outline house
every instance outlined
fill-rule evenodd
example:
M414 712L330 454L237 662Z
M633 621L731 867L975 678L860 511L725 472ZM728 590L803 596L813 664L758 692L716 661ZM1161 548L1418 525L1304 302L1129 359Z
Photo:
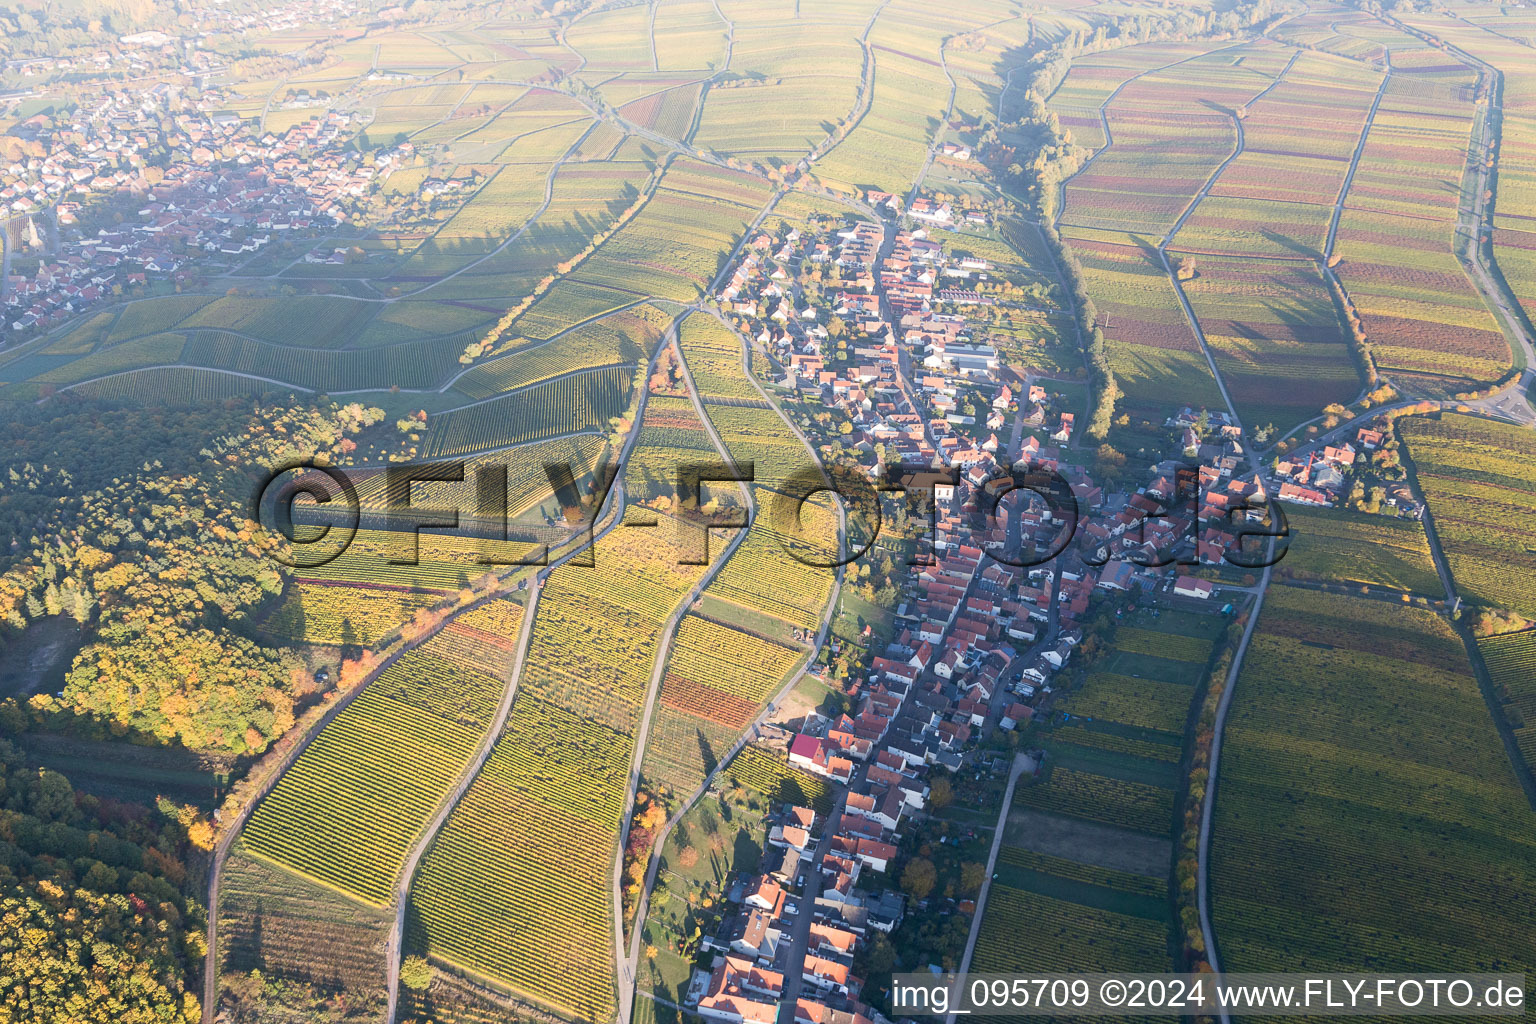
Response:
M797 734L789 747L789 760L792 765L846 784L852 776L853 760L836 755L837 748L826 740L804 734Z
M1013 702L1005 709L999 724L1003 728L1009 730L1016 728L1018 724L1032 720L1033 709L1023 703Z
M1213 591L1213 586L1209 581L1187 576L1179 576L1175 582L1174 593L1179 596L1200 599L1209 599Z
M706 994L699 1000L698 1013L706 1019L734 1024L775 1024L779 1011L778 1000L782 993L784 979L782 974L760 968L750 960L735 956L726 956L712 972Z
M1107 562L1096 585L1104 589L1124 591L1129 590L1136 567L1130 563L1118 559Z
M1301 504L1320 506L1329 506L1333 503L1327 494L1314 489L1303 487L1287 482L1280 485L1277 495L1280 500Z
M856 840L855 855L859 861L875 871L883 873L898 853L898 849L891 844L862 837Z
M761 875L748 884L744 892L742 901L746 906L767 912L775 919L780 915L786 897L783 888L768 875Z
M1322 456L1324 461L1343 468L1352 467L1356 454L1355 450L1352 445L1345 444L1337 447L1325 445Z
M1364 448L1371 450L1377 449L1384 443L1385 439L1383 432L1367 428L1362 428L1357 432L1356 439Z
M771 964L775 960L782 932L773 926L774 920L763 911L755 908L746 912L738 927L734 929L729 944L731 951L761 963Z
M862 982L852 974L850 965L839 960L807 953L802 970L802 980L822 991L845 995L857 992Z

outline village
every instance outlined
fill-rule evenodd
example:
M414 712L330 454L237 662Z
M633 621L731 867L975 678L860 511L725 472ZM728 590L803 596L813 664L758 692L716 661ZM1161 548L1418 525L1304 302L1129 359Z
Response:
M368 114L335 109L335 98L300 90L277 107L307 109L307 118L270 131L232 111L239 98L214 83L226 69L208 46L213 35L286 25L339 23L357 12L351 3L299 2L262 14L214 10L200 33L184 38L153 30L122 37L114 47L96 52L7 62L5 71L21 79L71 77L71 100L62 108L50 106L15 123L0 149L0 211L10 237L0 289L2 342L32 337L101 302L201 284L220 274L236 275L262 252L278 253L262 274L293 264L343 264L369 259L355 241L383 224L445 221L475 193L481 176L445 179L428 176L405 191L383 189L391 174L424 158L408 140L370 147L358 145ZM0 95L0 105L17 111L33 92L26 88ZM131 87L117 80L125 70L138 79ZM384 21L404 14L396 9L378 14Z
M888 221L839 223L818 234L793 229L754 240L718 299L771 358L770 381L808 410L801 422L829 454L922 492L932 515L898 545L912 555L890 581L899 594L887 632L867 624L857 644L833 641L821 672L843 688L847 710L806 716L757 737L784 753L789 764L835 784L838 795L831 816L791 806L778 813L763 874L740 882L741 909L710 945L713 967L695 976L696 1010L708 1020L768 1022L778 1018L778 1002L794 997L794 1021L848 1024L883 1020L853 968L867 942L925 911L966 916L976 907L963 893L929 909L896 883L914 843L931 848L942 819L930 800L935 777L947 793L978 778L1005 776L1009 750L1031 747L1032 723L1046 723L1094 614L1116 617L1138 604L1229 618L1248 601L1268 519L1268 486L1248 471L1239 431L1219 413L1187 409L1169 422L1170 443L1184 458L1159 460L1142 480L1099 480L1096 449L1074 437L1078 414L1051 385L1006 366L965 311L990 299L975 288L988 269L974 259L952 257L920 227ZM807 268L838 267L839 282L814 303L804 289ZM780 942L798 928L794 912L809 916L808 943ZM956 962L904 963L903 969L955 970ZM949 217L948 210L917 201L913 211ZM1014 487L1015 466L1035 475ZM1047 499L1053 477L1062 499Z
M149 282L178 286L235 269L275 242L327 238L371 210L371 199L394 170L413 159L414 149L408 142L364 155L343 151L361 126L360 115L326 111L280 133L260 133L235 116L219 112L223 102L217 92L202 93L194 104L183 103L176 90L161 83L147 94L113 93L65 124L38 116L32 140L45 155L21 155L6 166L0 198L13 211L54 203L50 213L26 217L22 237L40 255L33 273L12 273L4 283L4 318L11 338L48 328L87 308ZM339 262L350 257L343 242L304 253L306 262ZM471 193L438 188L450 207ZM117 216L101 217L101 208L112 210ZM429 179L421 188L432 199Z

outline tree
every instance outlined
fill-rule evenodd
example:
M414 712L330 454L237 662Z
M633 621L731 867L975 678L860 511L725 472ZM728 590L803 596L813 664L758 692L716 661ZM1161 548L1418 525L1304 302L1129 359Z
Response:
M952 802L953 796L952 784L946 779L941 777L933 780L930 787L930 805L935 811L947 806Z
M937 880L936 869L932 861L918 856L909 861L902 874L901 881L902 888L916 900L923 900L932 892Z
M984 864L977 862L967 862L962 866L961 877L961 888L966 894L974 896L979 893L986 876L986 868Z
M405 957L401 964L399 974L400 983L413 991L424 991L429 987L432 980L433 970L429 963L425 958L418 956Z

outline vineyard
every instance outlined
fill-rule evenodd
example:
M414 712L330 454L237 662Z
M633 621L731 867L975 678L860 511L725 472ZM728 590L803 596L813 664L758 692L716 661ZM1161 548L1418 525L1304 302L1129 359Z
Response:
M546 380L571 371L614 365L635 365L650 355L672 317L647 303L582 325L545 343L528 343L494 359L479 364L454 383L454 388L471 398L480 399Z
M1213 917L1228 970L1397 969L1469 970L1536 962L1536 900L1532 900L1536 828L1455 632L1428 610L1272 586L1239 679L1226 729L1212 849Z
M1511 352L1496 322L1463 272L1451 248L1474 109L1474 72L1456 62L1446 68L1394 73L1387 83L1376 123L1367 139L1338 230L1339 275L1362 319L1377 364L1397 380L1418 380L1451 391L1498 378L1510 366Z
M1283 432L1317 415L1328 403L1351 403L1363 383L1349 348L1344 326L1322 274L1315 265L1203 257L1193 258L1197 276L1183 286L1233 401L1244 421L1259 425L1271 423ZM1273 234L1272 221L1262 216L1242 216L1234 221L1246 225L1265 224L1264 235ZM1210 199L1198 208L1205 211Z
M698 392L706 401L713 397L760 399L760 394L742 370L743 351L741 339L729 328L708 315L697 315L685 320L679 334L679 344Z
M1438 419L1412 417L1399 421L1398 428L1412 462L1457 587L1466 599L1506 608L1536 618L1536 471L1536 440L1528 430L1466 416L1447 414Z
M1515 739L1528 764L1536 764L1536 629L1480 638L1478 646L1500 698L1506 702L1506 712L1515 731Z
M256 969L275 981L281 979L309 982L349 992L350 999L365 1003L377 1000L381 1011L386 970L382 948L388 932L387 914L295 875L249 853L243 842L235 842L221 872L218 931L220 972L246 974Z
M570 375L431 417L422 444L424 457L435 458L464 454L588 430L606 431L610 419L621 416L629 404L634 368L614 366Z
M580 559L552 571L545 583L518 694L546 701L627 735L636 724L661 636L661 626L684 593L704 571L703 566L678 564L681 555L676 524L663 518L656 527L620 529L601 539L596 546L594 568L579 564Z
M593 568L573 562L552 571L544 584L513 711L488 763L437 835L412 888L412 948L511 988L518 996L580 1019L599 1019L613 1012L611 885L635 729L666 618L704 569L679 564L675 525L664 522L651 529L619 529L597 540Z
M977 972L1007 973L1035 970L1051 973L1114 972L1164 972L1172 970L1167 923L1088 906L994 883L989 890L987 905L971 966ZM1028 921L1025 941L1021 941L1020 925Z
M1288 506L1285 510L1291 534L1283 557L1274 570L1281 578L1311 581L1353 583L1437 597L1442 593L1422 524L1416 519L1367 514L1350 510Z
M262 623L262 630L272 637L313 644L370 646L412 617L416 612L442 602L446 595L442 592L386 587L370 584L354 584L332 579L300 577L291 582L281 602Z
M743 748L727 767L726 771L737 783L777 801L809 806L822 815L830 813L833 803L833 794L829 785L816 777L792 767L784 761L757 747L749 745Z
M1171 683L1156 679L1140 678L1105 672L1091 673L1081 688L1072 692L1059 706L1074 716L1092 719L1105 718L1137 727L1172 733L1182 733L1192 695L1191 687L1185 683Z
M1162 898L1167 892L1167 880L1163 877L1155 877L1081 863L1067 858L1048 855L1017 847L1002 845L999 850L998 862L1009 867L1046 874L1132 894Z
M521 692L506 728L479 775L429 847L411 889L407 948L505 985L518 995L579 1019L596 1020L611 1016L616 1005L612 973L612 871L630 756L630 738Z
M436 636L421 647L403 654L318 735L251 817L243 834L250 851L376 906L388 902L406 854L491 725L504 680L473 669L462 657L475 651L463 632ZM479 614L476 622L515 629L517 619L504 613L512 605L499 601L496 612Z
M1016 804L1155 834L1167 834L1172 828L1173 794L1171 789L1145 783L1094 774L1058 765L1051 770L1048 777L1038 783L1018 789L1015 796Z

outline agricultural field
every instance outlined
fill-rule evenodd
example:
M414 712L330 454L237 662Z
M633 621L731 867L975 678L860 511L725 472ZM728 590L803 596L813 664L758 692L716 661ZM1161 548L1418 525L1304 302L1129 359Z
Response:
M783 490L791 479L802 481L815 472L817 464L804 442L799 439L777 412L763 403L763 408L708 403L705 410L722 439L733 461L739 465L754 464L756 482L771 490ZM766 512L773 513L775 506L771 498L765 505ZM802 485L796 493L803 493L806 488Z
M656 71L671 71L699 69L713 71L723 67L726 59L727 27L708 0L666 0L656 6L651 31Z
M1059 227L1065 236L1076 237L1082 229L1139 234L1156 241L1171 233L1187 207L1238 144L1237 121L1231 112L1256 100L1286 72L1292 53L1284 48L1263 41L1215 50L1129 80L1104 108L1111 141L1085 168L1067 183Z
M1088 290L1098 307L1109 359L1127 410L1156 414L1185 405L1222 408L1221 394L1179 302L1177 292L1153 246L1120 244L1074 239L1068 245L1081 264Z
M302 981L382 1013L385 996L383 982L386 972L383 944L388 938L389 920L386 913L297 876L253 854L238 840L226 860L221 875L218 932L218 964L226 986L232 975L246 975L255 970L275 981Z
M1503 86L1497 162L1493 182L1495 190L1490 247L1497 266L1529 318L1536 317L1536 220L1530 213L1536 206L1536 74L1530 63L1532 36L1529 13L1503 7L1487 7L1461 3L1449 6L1449 16L1441 12L1414 14L1404 21L1466 51L1503 73Z
M1010 973L1037 969L1054 973L1075 973L1101 971L1144 973L1168 972L1173 969L1167 922L993 882L971 966L977 972ZM1027 941L1020 942L1020 921L1029 923Z
M814 172L822 181L849 187L905 192L919 174L931 136L946 113L949 89L931 40L912 40L893 26L887 33L873 32L870 44L873 52L874 77L869 108L850 132L814 165ZM912 53L906 46L929 52Z
M1138 611L1117 623L1109 641L1081 670L1083 680L1055 703L1063 721L1049 735L1047 762L1039 780L1016 789L1014 805L1165 837L1171 831L1176 777L1172 764L1180 757L1187 719L1216 640L1225 626L1225 617L1170 610Z
M679 335L681 351L698 392L706 402L715 398L741 398L761 402L761 394L743 371L743 349L741 339L732 329L711 316L695 315L684 320Z
M822 815L829 813L834 803L832 789L824 780L791 766L785 761L761 748L749 745L743 748L725 769L729 777L740 785L766 796L771 800L809 806Z
M1370 113L1385 76L1371 67L1347 59L1314 52L1302 54L1284 77L1267 95L1246 107L1242 120L1243 151L1219 173L1210 191L1175 235L1172 245L1176 249L1216 254L1321 258L1336 201L1341 197L1352 157L1366 129Z
M1101 110L1117 89L1137 76L1184 61L1207 51L1210 46L1198 43L1154 43L1113 49L1076 59L1048 98L1050 108L1058 117L1062 126L1070 131L1077 145L1099 150L1107 144L1101 120Z
M1536 763L1536 629L1479 638L1478 646L1515 736L1516 742L1529 767Z
M624 104L619 109L621 115L628 121L642 128L649 129L665 137L681 139L689 135L702 91L699 85L688 83L652 93ZM605 85L605 93L612 88ZM620 158L616 154L612 159Z
M1271 586L1232 701L1221 759L1212 848L1212 907L1226 970L1477 970L1536 961L1536 901L1531 900L1536 824L1493 725L1460 640L1442 619L1428 611L1377 601Z
M509 296L528 295L539 281L560 272L560 268L586 248L598 232L609 229L625 209L639 200L652 171L645 163L596 162L564 164L554 173L549 206L513 241L475 263L458 276L429 286L422 294L443 301L473 301L474 305L493 303L505 308ZM545 337L576 322L561 320L538 336ZM608 308L629 303L641 296L628 296ZM526 335L531 332L521 323L517 330Z
M380 908L391 899L404 858L492 725L522 616L516 604L502 600L458 619L419 648L405 652L320 733L261 804L242 834L251 853Z
M707 89L694 143L704 149L760 162L793 163L827 138L829 126L848 116L853 109L864 55L855 38L859 28L829 24L829 19L845 13L839 9L804 10L802 19L765 18L770 8L750 12L756 23L737 21L730 72Z
M669 655L642 770L648 782L655 780L680 795L691 792L713 769L729 744L749 725L766 704L807 658L806 648L777 642L692 612L682 618Z
M1336 509L1286 505L1285 512L1291 534L1285 553L1274 569L1281 579L1354 584L1437 598L1443 595L1422 524L1416 519Z
M577 561L552 571L544 583L511 716L487 764L433 841L412 890L409 947L506 988L519 998L584 1020L613 1013L611 886L634 737L654 663L661 652L662 626L704 567L680 564L677 526L659 522L653 528L618 529L597 540L589 567ZM628 511L635 524L660 518L637 506Z
M1396 73L1388 80L1345 202L1335 251L1340 260L1337 272L1360 315L1376 364L1396 380L1411 380L1431 389L1460 390L1498 378L1511 366L1511 351L1496 322L1459 264L1451 248L1473 116L1474 75L1457 63L1442 69Z
M512 713L487 762L430 846L411 888L406 949L504 986L516 996L580 1019L599 1019L614 1012L616 995L612 978L612 874L630 756L630 738L548 702L520 692Z
M1413 417L1398 421L1398 427L1458 590L1466 600L1509 609L1536 619L1536 478L1536 440L1527 429L1447 412L1437 419Z
M576 373L518 389L430 417L422 438L419 454L429 458L461 455L518 445L555 436L591 431L606 432L612 419L622 416L631 402L634 372L631 366L614 366Z
M662 511L672 511L679 487L679 471L685 460L716 462L719 456L703 426L691 400L669 396L653 395L648 397L639 440L630 454L625 470L630 485L629 496L634 501ZM731 482L704 482L701 486L710 492L699 497L705 502L712 496L734 501L738 493Z
M1363 382L1349 347L1345 325L1316 264L1190 256L1196 276L1182 285L1240 418L1254 427L1273 425L1280 434L1317 415L1330 403L1349 404L1360 392Z
M708 289L747 225L770 196L769 186L757 178L683 160L675 160L642 210L573 274L572 281L632 294L692 302Z
M498 346L495 357L478 363L454 382L454 389L473 399L481 399L553 378L569 372L618 365L633 366L648 359L672 318L668 312L646 302L623 311L581 324L543 343L517 338Z

